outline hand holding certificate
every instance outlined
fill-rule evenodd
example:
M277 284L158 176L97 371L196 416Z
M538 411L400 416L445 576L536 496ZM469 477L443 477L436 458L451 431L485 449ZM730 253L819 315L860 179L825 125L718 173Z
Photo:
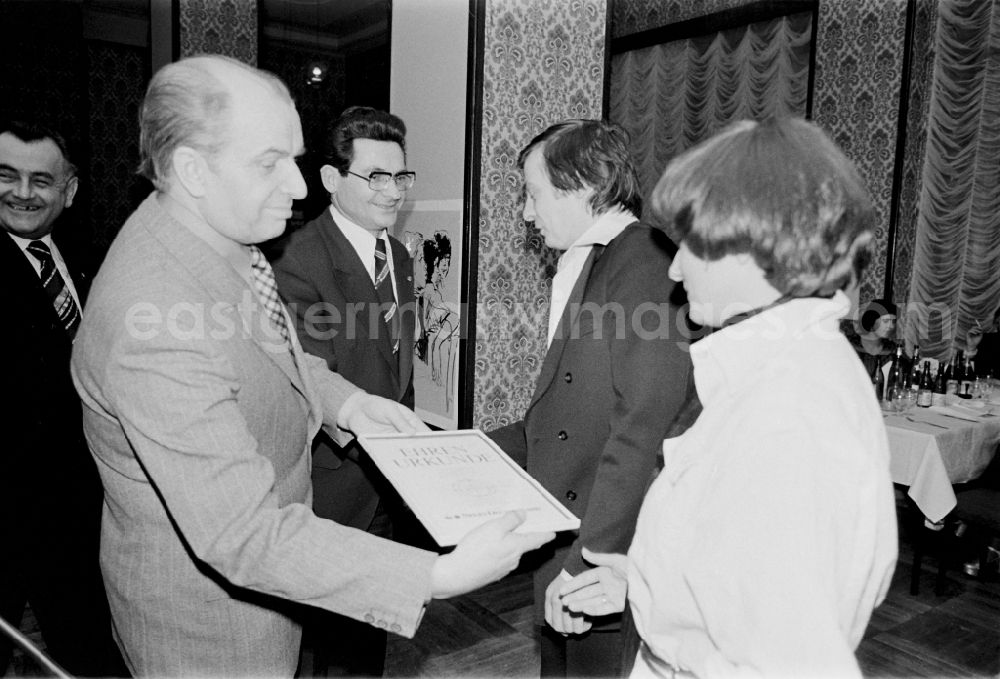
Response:
M520 533L579 529L580 521L478 429L408 434L361 435L357 438L369 455L438 544L443 547L454 545L475 527L511 511L523 511L526 519L516 530Z

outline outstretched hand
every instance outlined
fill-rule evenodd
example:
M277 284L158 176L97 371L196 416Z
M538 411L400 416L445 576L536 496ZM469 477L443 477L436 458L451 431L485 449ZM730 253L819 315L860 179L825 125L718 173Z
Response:
M469 532L450 553L438 557L432 569L432 598L448 598L469 592L502 578L517 566L522 555L543 545L556 537L553 532L518 533L512 532L526 519L523 511L509 512L498 518L488 521Z
M397 432L407 434L430 431L429 427L413 412L398 402L363 392L359 392L352 395L344 405L341 411L338 424L356 435L363 434L393 433Z

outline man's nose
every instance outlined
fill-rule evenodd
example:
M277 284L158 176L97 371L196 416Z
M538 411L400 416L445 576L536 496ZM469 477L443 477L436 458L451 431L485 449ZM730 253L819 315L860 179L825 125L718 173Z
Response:
M396 199L401 198L404 192L396 185L395 178L390 178L387 186L381 191L390 198Z
M297 163L291 162L292 170L286 184L286 193L294 199L301 199L306 197L307 193L307 186L300 169Z
M25 199L30 198L34 193L30 178L25 176L20 176L14 184L14 188L13 192L15 197Z
M534 221L535 215L535 211L533 201L530 197L526 198L522 213L523 218L525 222L530 222Z
M678 256L675 255L668 270L668 277L675 282L682 282L683 278Z

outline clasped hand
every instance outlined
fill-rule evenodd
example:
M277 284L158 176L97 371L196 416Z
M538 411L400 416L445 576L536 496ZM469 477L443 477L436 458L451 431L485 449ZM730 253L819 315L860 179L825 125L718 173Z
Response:
M623 612L625 606L627 590L627 556L622 554L595 553L584 547L581 552L585 560L596 566L567 580L561 574L546 589L545 614L546 622L555 630L563 634L581 634L589 630L593 624L590 618Z

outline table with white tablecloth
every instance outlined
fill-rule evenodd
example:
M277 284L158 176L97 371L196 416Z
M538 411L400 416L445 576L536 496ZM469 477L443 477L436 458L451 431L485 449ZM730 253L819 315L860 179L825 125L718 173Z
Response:
M907 494L930 522L940 522L956 505L956 497L952 485L970 481L979 477L995 455L1000 438L1000 408L987 406L978 410L952 406L914 408L906 414L888 414L885 419L890 449L890 472L893 482L908 487Z

